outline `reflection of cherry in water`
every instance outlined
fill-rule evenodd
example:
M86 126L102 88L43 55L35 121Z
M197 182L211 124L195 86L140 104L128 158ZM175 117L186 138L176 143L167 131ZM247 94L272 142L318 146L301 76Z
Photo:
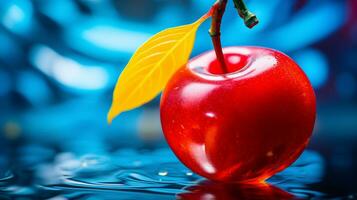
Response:
M177 195L179 199L190 200L204 200L208 199L221 200L235 200L239 199L250 200L283 200L294 199L293 195L278 188L267 184L249 184L245 185L233 184L225 184L206 181L198 185L187 188L188 192Z

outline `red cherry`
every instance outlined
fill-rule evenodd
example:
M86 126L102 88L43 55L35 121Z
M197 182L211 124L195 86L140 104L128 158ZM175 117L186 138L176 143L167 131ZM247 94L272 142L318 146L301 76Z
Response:
M193 59L172 77L163 93L161 101L161 122L165 137L169 145L180 160L190 169L200 175L213 180L232 182L252 182L263 181L289 166L302 152L310 139L314 125L316 113L316 101L312 87L306 76L296 63L286 55L275 50L257 47L232 47L223 49L229 73L223 74L218 65L214 51L201 55Z

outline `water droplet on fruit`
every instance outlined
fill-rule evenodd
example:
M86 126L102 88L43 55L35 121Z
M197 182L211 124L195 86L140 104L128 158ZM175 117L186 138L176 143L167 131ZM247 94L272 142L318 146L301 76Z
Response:
M206 116L212 118L216 118L216 117L215 113L211 112L209 112L205 113Z
M272 157L274 155L273 151L269 151L267 154L268 157Z

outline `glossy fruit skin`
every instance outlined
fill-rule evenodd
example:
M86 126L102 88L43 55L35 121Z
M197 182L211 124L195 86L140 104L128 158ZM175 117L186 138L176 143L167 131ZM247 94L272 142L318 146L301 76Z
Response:
M316 101L313 89L307 77L297 64L290 58L284 54L274 50L260 47L230 47L223 49L229 73L223 74L221 71L213 51L201 55L193 59L173 76L162 94L161 103L161 121L164 134L169 145L178 158L189 168L194 172L211 180L230 182L261 182L287 167L295 161L305 148L308 143L313 131L316 115Z

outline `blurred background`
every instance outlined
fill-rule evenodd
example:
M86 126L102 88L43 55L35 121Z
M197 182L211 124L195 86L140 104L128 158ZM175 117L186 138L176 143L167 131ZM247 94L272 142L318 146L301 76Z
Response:
M140 108L120 115L110 127L106 122L106 115L111 103L112 91L118 76L137 47L155 33L169 27L190 23L206 12L215 0L38 0L2 0L0 4L0 199L112 199L131 199L136 196L142 199L194 198L209 194L214 197L230 197L252 194L243 189L241 193L233 193L224 187L201 184L201 178L191 172L179 163L168 148L162 136L159 118L159 98ZM353 0L247 0L248 7L260 18L260 24L252 30L246 29L230 1L224 18L222 38L223 46L242 45L254 45L270 47L284 52L297 61L306 73L315 89L318 101L318 116L314 136L309 148L297 162L281 174L272 178L271 183L289 194L302 198L316 197L356 199L357 189L353 184L357 177L357 27L357 1ZM192 57L212 48L208 34L209 22L200 27ZM259 189L253 194L272 195L272 189ZM200 189L190 189L192 185ZM197 195L189 196L196 191Z

